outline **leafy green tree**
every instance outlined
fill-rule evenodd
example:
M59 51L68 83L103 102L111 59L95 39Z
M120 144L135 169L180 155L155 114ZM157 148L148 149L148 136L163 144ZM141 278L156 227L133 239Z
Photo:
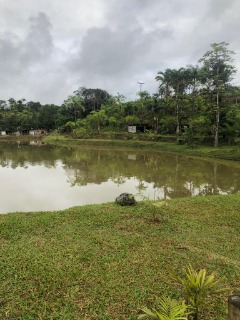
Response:
M20 112L22 112L26 106L25 101L27 100L24 98L17 101L17 110Z
M72 96L74 95L70 96L64 101L64 105L70 114L73 118L73 119L76 124L77 118L81 117L85 110L85 108L83 104L83 99L79 96Z
M0 100L0 112L5 111L7 108L7 102L4 100Z
M198 115L200 116L196 116L189 119L189 125L192 130L194 135L204 136L208 134L210 134L210 126L211 122L210 118L206 115Z
M19 115L17 112L10 111L2 113L2 117L3 125L2 130L4 130L12 132L17 131L17 130L20 126L20 122Z
M40 110L42 106L40 102L39 102L30 101L26 103L26 107L28 108L30 112L35 113L39 112L39 110Z
M139 123L143 125L152 125L152 127L157 127L157 125L155 125L155 121L159 119L158 118L156 112L156 106L154 97L152 97L148 91L142 91L138 93L139 98L136 102L136 109L135 113L139 120Z
M42 106L39 112L39 126L43 129L47 129L45 130L51 131L55 129L57 129L56 119L57 119L59 111L59 107L53 104L47 104Z
M21 112L19 112L19 116L18 116L20 121L19 126L20 133L21 132L27 131L30 130L32 128L36 128L39 126L35 126L36 122L36 119L34 119L33 114L27 109L25 109Z
M176 134L181 134L182 111L184 94L185 94L190 85L194 88L193 79L195 79L195 75L196 71L191 67L186 68L181 68L177 70L175 69L166 69L165 72L158 72L158 77L157 75L156 80L160 82L159 89L159 94L166 99L170 100L174 103L175 107L176 121Z
M133 126L133 125L138 123L139 121L138 117L135 115L128 115L125 119L126 123L129 125Z
M119 94L116 96L110 96L106 103L106 104L100 109L105 111L107 117L106 126L107 126L113 130L119 130L123 128L124 128L125 123L124 118L124 113L125 107L124 105L125 97Z
M101 126L105 124L107 121L107 117L105 112L106 111L102 109L102 110L97 111L93 111L87 116L86 121L87 125L91 128L96 128L98 133L100 133L101 129Z
M228 43L224 42L219 43L213 43L211 46L211 50L207 51L199 61L203 65L200 71L201 75L201 79L204 86L207 90L213 97L212 109L214 116L213 130L214 132L214 146L217 147L219 139L220 120L221 112L221 103L223 100L224 95L226 95L226 91L229 84L232 79L232 77L235 72L235 68L232 64L232 56L234 52L228 49Z
M18 110L17 106L17 102L14 98L10 98L9 100L8 98L8 106L10 111L15 112Z
M107 91L97 88L89 88L81 87L74 92L77 96L80 96L83 100L83 104L85 107L85 115L87 115L92 111L97 111L101 109L102 105L105 105L110 97L109 93Z
M222 129L224 136L228 139L228 143L234 142L234 139L240 135L240 109L238 104L234 104L236 105L230 105L226 115L225 123L223 125L223 131Z
M73 131L76 127L76 122L70 121L69 121L61 128L63 132L68 133L74 132Z

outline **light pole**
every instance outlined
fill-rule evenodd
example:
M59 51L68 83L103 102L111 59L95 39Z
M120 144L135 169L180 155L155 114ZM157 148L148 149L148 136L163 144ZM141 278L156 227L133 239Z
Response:
M136 82L139 84L140 88L140 95L141 93L142 85L145 83L141 82Z
M140 88L139 96L140 94L140 100L143 108L142 96L141 93L142 89L141 91L142 87L143 83L144 84L143 82L136 82L139 84Z

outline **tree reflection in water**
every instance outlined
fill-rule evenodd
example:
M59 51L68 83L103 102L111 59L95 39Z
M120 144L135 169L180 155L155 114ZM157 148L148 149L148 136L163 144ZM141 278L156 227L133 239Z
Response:
M213 160L202 160L175 154L160 152L129 150L110 150L83 148L73 149L54 147L47 145L37 144L29 143L1 143L0 154L0 167L5 168L16 168L21 167L27 169L33 166L42 166L54 169L59 162L66 173L68 184L73 187L82 186L98 185L111 182L119 187L123 187L128 181L132 179L136 180L135 187L136 193L140 193L151 198L160 197L165 199L170 198L193 196L198 196L236 193L240 191L240 165L232 162L217 162Z

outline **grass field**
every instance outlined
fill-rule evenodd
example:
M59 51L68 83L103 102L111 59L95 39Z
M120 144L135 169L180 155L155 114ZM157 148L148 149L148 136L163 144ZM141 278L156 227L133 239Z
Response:
M182 268L190 263L195 269L206 268L208 272L215 272L217 277L224 277L223 281L226 291L213 299L209 299L209 305L201 312L201 319L226 319L227 307L227 298L230 293L240 293L240 195L176 199L161 203L141 202L132 207L120 207L113 203L76 207L57 212L13 213L0 216L0 275L1 279L0 298L0 319L19 319L23 320L38 319L77 319L81 320L94 319L104 320L111 319L137 319L138 309L144 306L153 307L156 296L164 294L177 298L181 295L168 273L171 268L182 275ZM154 215L158 218L153 220Z
M60 135L51 135L44 138L44 142L45 141L51 144L62 146L71 147L75 148L80 146L89 147L101 147L106 148L110 147L123 148L131 148L144 150L145 149L149 149L159 151L164 151L173 152L190 156L202 157L222 159L227 160L231 160L240 161L240 146L220 146L216 148L209 146L200 145L193 148L190 147L185 144L183 145L179 145L174 142L160 142L150 141L128 140L118 140L88 139L73 139L69 137L65 137Z

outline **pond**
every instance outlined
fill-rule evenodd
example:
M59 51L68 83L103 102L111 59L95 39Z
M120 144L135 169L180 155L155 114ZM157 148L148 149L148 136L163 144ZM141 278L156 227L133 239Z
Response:
M127 149L123 150L94 148L71 149L55 147L34 141L24 142L0 142L0 199L0 213L20 211L33 211L60 210L74 206L97 203L112 202L120 193L127 192L137 195L137 199L147 198L152 199L170 199L178 197L199 196L222 194L231 194L240 192L240 164L236 162L223 162L211 160L193 158L171 153L134 150Z

